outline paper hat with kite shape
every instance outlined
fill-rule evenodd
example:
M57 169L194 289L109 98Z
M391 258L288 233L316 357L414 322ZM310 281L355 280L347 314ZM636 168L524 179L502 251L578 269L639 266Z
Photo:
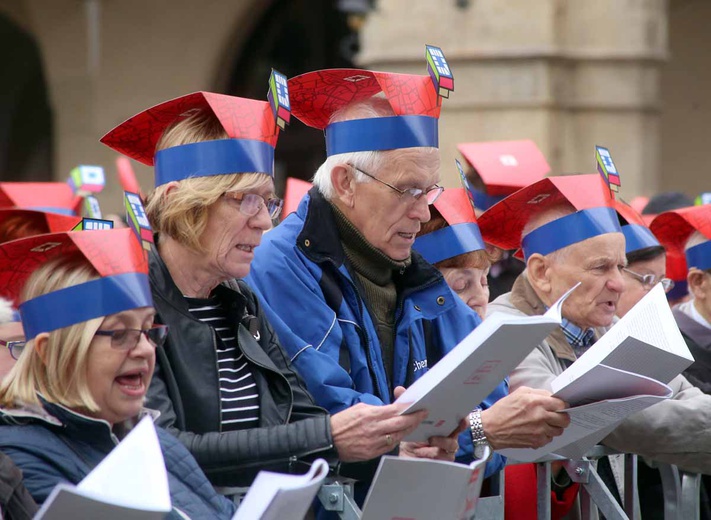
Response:
M401 74L355 69L328 69L306 73L290 79L289 84L293 115L307 125L325 131L327 156L352 152L388 150L415 147L438 147L438 121L441 105L441 93L453 91L453 78L441 49L426 45L428 68L432 70L432 63L436 64L437 74L425 75ZM395 116L358 119L331 123L332 116L339 110L353 103L365 100L382 93L394 112Z
M617 214L610 206L610 191L601 176L597 174L555 176L543 179L512 194L483 213L478 220L479 226L485 241L505 250L523 249L515 255L527 259L534 253L546 255L568 246L599 235L621 231ZM529 221L538 214L562 204L571 207L577 211L544 225L522 237L522 232Z
M519 140L517 141L505 141L462 143L456 145L459 151L467 162L476 172L485 186L485 190L473 188L473 196L477 208L485 210L509 195L522 188L542 179L551 170L545 158L534 142L530 140Z
M640 214L629 205L619 200L615 199L611 201L613 208L617 211L620 221L622 231L625 237L626 253L630 253L653 247L661 247L660 243L645 223Z
M40 235L0 244L0 287L1 295L18 303L20 293L26 281L35 270L49 260L64 256L81 255L96 269L100 278L88 282L51 292L21 303L19 308L26 339L31 339L43 332L48 332L100 317L136 308L153 306L148 280L146 255L129 228L98 231L80 231Z
M711 205L703 205L684 208L665 212L657 216L649 227L662 244L666 246L668 250L683 252L687 241L696 230L709 240L685 250L687 270L693 267L703 270L711 269Z
M12 207L42 211L68 215L75 215L80 207L83 199L74 192L69 184L61 182L0 182L0 208L8 208Z
M155 186L192 177L242 173L262 173L273 176L274 152L280 129L278 118L283 122L289 107L289 95L284 76L273 70L272 75L279 75L282 79L273 83L277 93L271 97L274 103L206 92L196 92L159 104L132 117L102 137L101 142L117 151L146 165L155 167ZM210 112L217 118L229 138L187 144L156 151L156 146L166 130L181 119L189 117L199 110Z
M82 219L76 216L71 216L55 213L21 209L15 208L4 208L0 210L0 243L23 238L40 234L52 233L72 230Z

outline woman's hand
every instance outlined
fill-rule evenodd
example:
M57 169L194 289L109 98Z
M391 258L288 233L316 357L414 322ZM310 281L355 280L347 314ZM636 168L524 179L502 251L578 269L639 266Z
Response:
M448 436L444 437L440 436L430 437L428 443L408 442L402 442L400 445L400 457L426 458L435 460L454 461L456 453L459 449L458 438L459 434L468 427L467 419L463 419L460 423L457 429Z

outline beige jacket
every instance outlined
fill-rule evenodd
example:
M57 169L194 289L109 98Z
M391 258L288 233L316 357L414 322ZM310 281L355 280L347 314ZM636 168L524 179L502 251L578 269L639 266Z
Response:
M687 471L711 474L711 395L704 394L680 375L668 383L673 391L673 398L655 405L628 418L603 440L603 444L622 452L633 452L653 460L674 464ZM510 375L510 390L523 386L550 390L550 382L565 369L567 360L568 365L576 359L575 353L567 341L561 329L556 329L544 342L538 345ZM539 315L545 313L545 306L528 282L525 271L517 279L510 293L502 295L488 306L488 315L496 311L519 315ZM595 331L598 337L608 330L602 328Z

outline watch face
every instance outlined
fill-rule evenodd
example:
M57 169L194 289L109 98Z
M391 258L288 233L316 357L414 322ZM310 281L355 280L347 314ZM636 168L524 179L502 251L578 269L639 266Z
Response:
M483 458L486 454L487 450L487 448L486 444L481 443L483 444L475 444L474 447L473 453L475 458L479 460Z

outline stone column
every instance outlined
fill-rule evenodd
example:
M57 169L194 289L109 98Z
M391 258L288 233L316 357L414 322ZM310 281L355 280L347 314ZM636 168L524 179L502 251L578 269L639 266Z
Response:
M659 174L659 69L666 57L666 2L662 0L601 0L594 2L579 0L447 0L428 2L421 0L380 0L363 27L359 65L366 68L425 74L424 43L430 43L442 47L455 75L455 92L444 102L441 121L442 176L446 185L453 186L458 182L454 162L457 142L532 138L547 157L553 173L595 172L594 144L609 146L622 176L622 193L626 198L656 190Z

